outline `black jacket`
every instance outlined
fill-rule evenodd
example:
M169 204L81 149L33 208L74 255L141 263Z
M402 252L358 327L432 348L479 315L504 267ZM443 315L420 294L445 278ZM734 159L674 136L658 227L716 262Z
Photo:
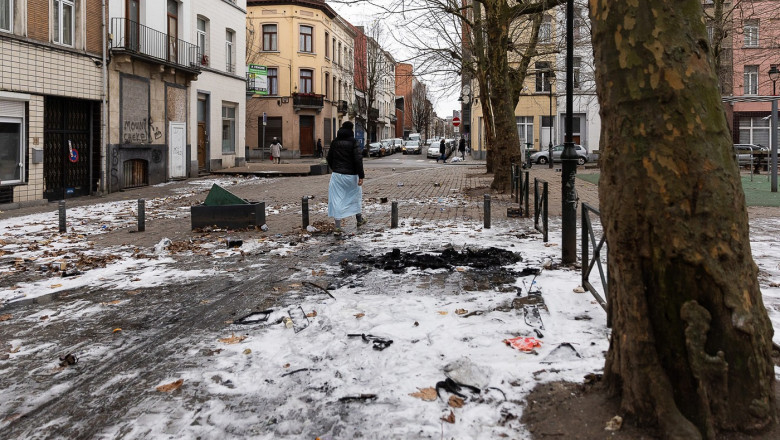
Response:
M337 173L349 175L356 175L363 180L364 172L362 157L358 143L355 139L352 130L338 129L337 137L331 144L327 156L327 161L332 171Z
M465 152L466 148L466 143L464 138L461 138L459 142L459 151L461 152Z
M440 154L442 154L442 155L446 153L446 150L445 141L442 139L440 143L439 150Z

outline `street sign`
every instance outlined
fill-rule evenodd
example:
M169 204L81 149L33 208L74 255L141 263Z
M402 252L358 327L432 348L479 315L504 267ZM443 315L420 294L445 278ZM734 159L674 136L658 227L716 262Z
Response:
M453 132L455 133L459 133L459 127L457 126L455 126Z
M460 124L460 118L456 116L455 118L454 116L452 122L454 127L458 127Z

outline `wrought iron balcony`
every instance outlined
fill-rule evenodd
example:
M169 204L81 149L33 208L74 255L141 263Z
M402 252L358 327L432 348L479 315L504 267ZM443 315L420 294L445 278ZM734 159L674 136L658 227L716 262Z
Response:
M123 51L138 57L185 69L194 73L199 73L201 65L208 64L207 57L199 53L197 45L172 37L167 34L153 29L131 20L123 18L112 18L111 27L112 38L110 41L111 49L117 51Z
M349 110L349 106L347 102L343 100L339 100L338 102L337 100L337 110L339 114L346 114Z
M305 109L314 109L320 111L324 104L324 95L303 93L293 93L293 105L296 110Z

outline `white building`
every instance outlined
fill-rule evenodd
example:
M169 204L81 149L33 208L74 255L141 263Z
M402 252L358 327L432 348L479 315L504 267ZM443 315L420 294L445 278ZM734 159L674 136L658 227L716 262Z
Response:
M215 1L211 0L192 0L189 10L192 25L187 37L196 45L201 74L190 84L189 97L190 105L189 136L194 144L191 168L197 167L198 172L208 172L224 168L243 165L246 160L245 152L246 82L244 61L246 50L246 0Z
M333 34L329 39L327 51L330 58L326 58L324 82L325 100L331 102L331 112L325 111L324 136L323 142L325 146L329 145L332 139L335 139L338 129L343 122L350 121L354 123L354 113L350 113L350 109L355 102L354 79L354 44L356 33L353 27L340 16L333 18L331 30Z

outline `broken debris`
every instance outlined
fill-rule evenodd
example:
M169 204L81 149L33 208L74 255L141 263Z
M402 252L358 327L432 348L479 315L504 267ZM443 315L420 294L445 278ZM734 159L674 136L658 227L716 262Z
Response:
M361 337L364 342L371 342L373 345L373 349L380 351L384 350L392 344L393 340L380 337L368 334L363 333L361 334L348 334L347 337Z
M526 352L533 352L536 347L541 347L542 341L532 337L515 337L517 338L505 339L504 342L505 344L521 351Z

